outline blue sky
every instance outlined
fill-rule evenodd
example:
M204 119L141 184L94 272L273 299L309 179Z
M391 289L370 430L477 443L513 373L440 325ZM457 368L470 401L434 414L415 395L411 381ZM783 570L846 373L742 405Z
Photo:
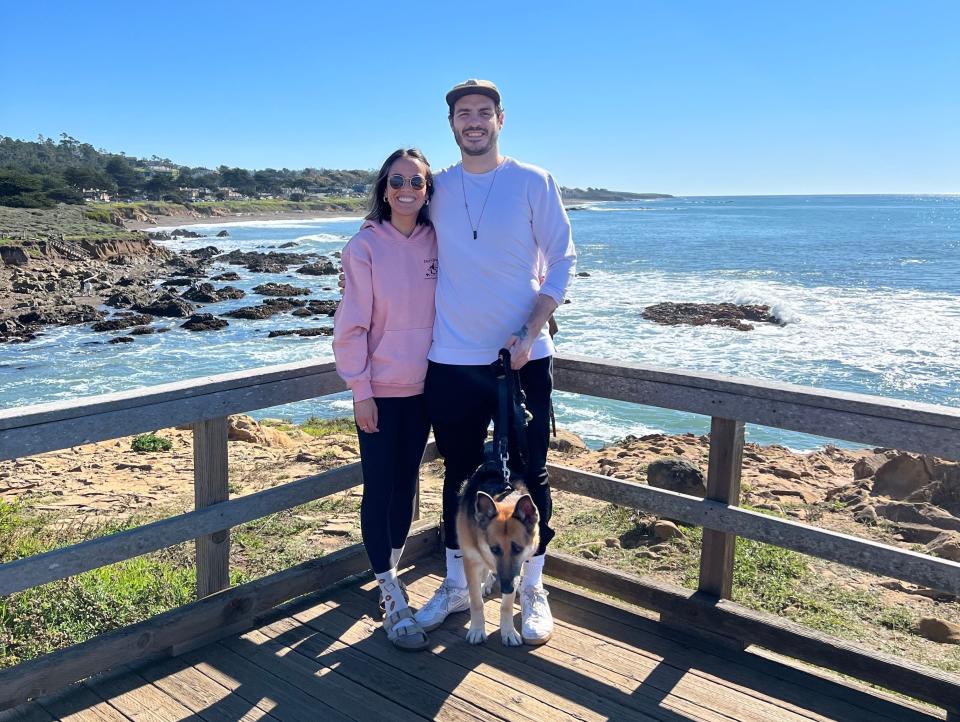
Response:
M499 84L507 111L501 151L549 169L562 184L691 195L815 193L960 193L960 3L955 0L903 2L689 2L337 3L19 2L0 0L0 134L23 138L68 133L95 146L139 156L161 155L188 165L262 167L375 167L397 145L418 145L438 168L459 159L445 119L444 91L465 77L487 77Z

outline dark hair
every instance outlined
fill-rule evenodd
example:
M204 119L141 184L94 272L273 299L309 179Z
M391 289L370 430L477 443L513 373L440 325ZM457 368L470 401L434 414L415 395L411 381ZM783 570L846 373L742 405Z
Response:
M434 190L433 175L428 161L421 151L415 148L399 148L387 157L378 174L369 199L369 211L364 219L380 222L389 221L391 217L391 209L388 202L384 200L390 168L395 161L400 158L411 158L422 162L426 168L426 192L427 202L432 197ZM428 208L426 202L417 215L416 223L424 225L429 224Z

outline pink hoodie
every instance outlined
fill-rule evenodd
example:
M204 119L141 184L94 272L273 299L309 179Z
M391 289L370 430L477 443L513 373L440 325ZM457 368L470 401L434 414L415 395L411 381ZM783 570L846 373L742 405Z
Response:
M353 392L354 402L373 397L407 397L422 393L427 367L427 354L431 346L435 309L435 295L437 275L437 244L432 226L417 225L411 236L406 238L388 222L365 221L360 230L346 245L341 253L345 280L344 296L335 314L333 346L337 371Z

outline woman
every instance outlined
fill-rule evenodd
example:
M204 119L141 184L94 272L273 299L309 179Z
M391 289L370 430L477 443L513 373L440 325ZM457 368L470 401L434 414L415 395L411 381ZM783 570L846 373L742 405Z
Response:
M344 296L335 315L333 348L338 372L352 391L364 482L361 515L363 541L379 585L384 609L384 629L393 645L409 651L428 647L427 635L414 618L397 577L396 568L411 524L419 468L429 429L423 391L433 327L437 264L436 239L426 211L434 188L429 163L418 149L398 149L385 160L371 194L370 211L359 231L342 250L342 262L346 282Z

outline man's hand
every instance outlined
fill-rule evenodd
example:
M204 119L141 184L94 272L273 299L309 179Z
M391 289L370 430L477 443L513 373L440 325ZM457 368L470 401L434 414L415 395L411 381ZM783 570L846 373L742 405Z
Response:
M356 423L360 430L366 433L378 433L378 410L374 398L369 398L358 402L354 401L354 414Z
M529 361L532 347L537 335L531 333L526 323L521 328L514 332L507 341L504 346L511 354L511 368L514 370L519 370Z

